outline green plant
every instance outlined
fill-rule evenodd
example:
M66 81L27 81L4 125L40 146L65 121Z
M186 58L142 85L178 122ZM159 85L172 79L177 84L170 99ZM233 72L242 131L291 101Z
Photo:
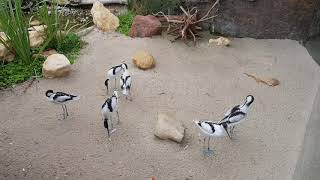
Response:
M40 58L37 60L33 60L30 64L26 65L26 64L18 60L17 59L10 63L6 64L0 65L0 87L5 87L3 88L9 87L15 84L23 82L27 80L31 77L37 75L35 74L40 75L42 70L42 64L44 60L44 58Z
M13 4L11 0L3 0L0 4L0 29L5 32L5 37L0 36L0 41L4 46L17 55L18 59L27 64L31 63L32 60L28 33L27 24L24 19L21 7L21 0L15 0Z
M79 55L80 54L80 50L83 48L86 43L84 41L83 42L79 36L73 33L70 33L66 35L63 40L59 45L57 49L58 52L66 55L66 56L69 60L71 64L73 64L75 60Z
M46 41L43 46L42 50L46 49L47 48L52 48L56 49L58 45L62 40L62 35L60 25L60 13L58 12L57 5L58 7L57 1L51 1L52 6L49 8L48 4L46 2L42 3L41 2L41 7L39 9L38 13L38 17L40 20L42 22L48 27L45 29Z
M143 14L141 15L156 13L160 11L165 12L163 13L169 14L173 11L181 4L181 0L129 0L129 9L130 9L137 14Z
M128 12L124 14L119 16L120 24L120 25L118 29L119 32L123 34L128 35L134 18L135 16L135 15L132 11L128 11Z

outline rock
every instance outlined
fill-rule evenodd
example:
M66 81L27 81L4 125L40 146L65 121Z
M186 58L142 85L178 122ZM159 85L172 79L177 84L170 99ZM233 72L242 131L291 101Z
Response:
M6 34L4 32L0 32L0 36L5 42L7 39Z
M93 19L94 24L96 25L98 29L102 30L104 32L114 32L119 26L119 19L106 8L104 6L101 2L97 1L95 2L94 2L91 12Z
M44 63L42 68L43 76L46 78L50 78L63 77L69 75L71 71L71 65L68 59L62 54L54 54L49 56L48 56Z
M30 22L29 26L38 26L42 24L39 20L34 20Z
M126 5L128 4L128 0L98 0L103 4L126 4ZM87 5L92 4L97 0L81 0L81 2L79 2L79 5ZM80 0L76 0L78 1Z
M3 59L9 52L9 51L1 42L0 44L0 59Z
M32 58L33 56L33 58L42 57L47 57L54 54L58 54L58 53L55 49L51 49L46 51L45 51L40 54L33 54Z
M213 23L215 31L228 36L257 38L280 39L286 38L300 40L306 39L320 33L320 5L319 0L311 0L307 1L301 0L262 0L250 2L251 1L237 0L229 0L221 2L220 0L219 9L219 15L213 19ZM205 14L212 4L207 3L199 4L204 0L188 0L191 4L189 6L197 5L201 14Z
M222 37L220 37L216 39L209 39L209 44L213 44L213 43L219 46L229 46L231 42L228 38Z
M41 25L37 26L33 26L27 29L30 31L33 31L44 32L44 30L48 27L45 25Z
M35 31L29 31L30 47L33 48L38 47L43 44L45 40L44 33L45 32Z
M150 37L156 35L160 35L162 30L161 21L160 23L159 19L154 16L150 15L146 16L137 15L134 19L130 31L129 36L132 37Z
M139 68L144 70L152 68L155 66L155 61L152 55L149 53L145 51L139 51L135 53L133 57L133 63Z
M0 43L0 60L4 60L6 62L10 62L14 60L15 56L15 55L8 50L4 45Z
M184 136L184 131L185 129L180 121L176 120L172 115L167 113L167 114L160 113L159 115L158 113L158 120L156 124L154 135L158 137L158 138L166 140L169 139L179 143L181 142Z

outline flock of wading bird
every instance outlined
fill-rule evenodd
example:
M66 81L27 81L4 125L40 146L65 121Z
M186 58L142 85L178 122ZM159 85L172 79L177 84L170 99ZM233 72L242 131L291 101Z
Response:
M254 98L252 95L248 95L244 103L240 105L236 105L225 113L223 118L219 122L215 122L207 120L194 120L194 122L201 131L204 136L203 142L205 147L206 138L208 143L207 148L204 148L204 153L209 154L213 152L210 148L210 141L211 137L223 137L228 136L231 140L232 138L235 126L245 121L248 112L250 107L254 100ZM122 63L109 69L107 73L107 78L104 83L107 88L107 92L109 95L109 84L111 80L114 80L115 89L112 95L106 99L101 108L101 112L103 117L105 127L109 138L112 133L116 131L116 130L113 126L112 118L115 113L117 116L117 123L119 124L120 121L118 109L119 103L119 96L117 90L117 78L120 77L120 85L122 92L126 99L132 99L130 91L132 84L132 78L126 63ZM80 96L68 94L63 92L55 92L52 90L46 90L46 96L48 100L56 104L61 104L63 111L63 119L67 118L69 116L66 104L72 101L79 100Z

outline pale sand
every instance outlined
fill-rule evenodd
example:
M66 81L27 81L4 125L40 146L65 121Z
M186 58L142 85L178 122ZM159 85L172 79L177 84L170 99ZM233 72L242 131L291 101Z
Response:
M233 39L231 47L208 47L206 42L202 42L196 47L189 47L182 43L171 43L167 39L159 37L151 39L133 39L117 34L104 35L97 32L92 32L84 38L90 43L73 67L74 71L69 77L61 79L43 79L28 90L26 94L21 93L26 84L17 86L13 91L0 91L0 179L58 179L149 180L154 175L156 180L193 180L270 179L288 180L292 178L303 143L306 127L320 81L320 69L312 59L304 47L292 40L271 40ZM120 99L120 117L123 123L115 127L119 130L113 134L111 142L107 140L100 111L106 92L104 85L107 69L123 61L127 61L133 76L133 102ZM232 141L227 138L215 139L211 145L216 154L212 157L204 157L201 152L202 143L198 141L198 130L191 121L197 118L209 118L217 122L229 107L241 103L247 94L253 94L256 99L246 122L235 129L235 139ZM177 119L181 120L187 128L185 142L181 145L168 141L161 141L154 137L153 132L158 112L168 112L176 112ZM61 107L48 102L44 95L47 88L81 95L81 100L68 105L69 117L65 120L58 120L61 116ZM135 51L145 49L152 53L157 61L156 68L143 72L134 67L130 59ZM245 72L280 79L280 86L270 87L257 83L243 74Z

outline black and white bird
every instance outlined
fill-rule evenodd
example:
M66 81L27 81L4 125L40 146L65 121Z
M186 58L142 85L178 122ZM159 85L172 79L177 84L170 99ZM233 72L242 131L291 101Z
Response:
M55 104L60 104L62 106L64 119L69 115L67 110L66 103L73 101L79 100L80 98L80 96L72 95L62 92L55 92L52 90L47 90L46 92L46 96L50 102L57 103Z
M125 95L126 99L128 99L128 96L131 95L130 90L131 90L132 78L129 72L129 70L125 70L123 74L121 75L120 79L120 83L123 95Z
M207 148L209 152L210 150L210 141L211 137L224 137L228 135L229 137L228 128L228 124L224 122L220 123L215 123L211 121L205 120L195 120L194 122L204 135L205 135L204 140L204 147L205 145L205 141L207 136L208 138L208 146Z
M248 95L244 104L235 106L231 109L229 110L225 113L225 117L218 123L222 123L225 122L229 125L230 129L230 133L232 136L235 125L236 125L246 120L246 117L248 112L251 105L254 101L254 97L252 95Z
M112 116L115 112L116 112L118 120L118 124L120 122L118 110L118 94L115 90L112 96L107 98L105 101L102 106L101 112L103 116L104 123L104 127L107 129L108 137L110 137L110 134L116 130L117 129L113 129ZM109 121L110 119L111 128L110 130L109 126Z
M105 85L107 88L107 92L109 95L109 81L113 79L115 80L115 90L116 88L116 78L121 75L122 75L124 71L128 69L128 67L126 63L122 63L122 64L115 66L109 69L107 73L107 79L105 81Z

